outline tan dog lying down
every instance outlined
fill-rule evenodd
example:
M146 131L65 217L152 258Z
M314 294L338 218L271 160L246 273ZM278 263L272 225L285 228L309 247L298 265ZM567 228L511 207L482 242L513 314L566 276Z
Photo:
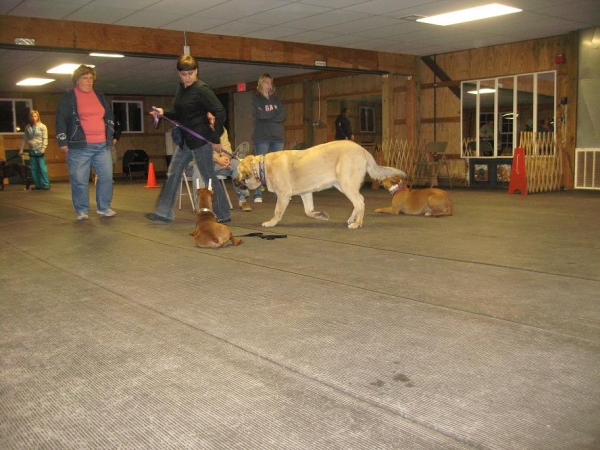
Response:
M218 222L212 208L213 199L214 195L212 189L205 188L201 188L197 190L199 209L196 216L196 228L188 233L194 238L197 245L202 248L217 248L225 246L229 240L233 245L236 246L242 243L242 240L234 237L227 226Z
M351 141L345 140L325 143L305 150L285 150L257 156L251 155L245 157L238 167L238 180L251 189L257 189L262 184L278 196L273 218L261 225L265 227L273 227L280 221L293 195L299 195L303 201L305 214L310 217L325 220L329 219L327 213L314 210L313 193L332 187L338 188L352 203L354 208L348 222L348 228L354 229L362 226L365 209L364 199L359 191L367 172L374 179L380 180L386 177L398 175L406 176L401 170L377 165L372 155L359 145Z
M406 186L405 182L405 178L396 176L384 179L381 183L392 195L392 205L388 207L379 208L374 211L378 213L398 214L402 213L410 215L443 216L453 214L453 204L449 196L445 191L436 188L416 189L411 189Z

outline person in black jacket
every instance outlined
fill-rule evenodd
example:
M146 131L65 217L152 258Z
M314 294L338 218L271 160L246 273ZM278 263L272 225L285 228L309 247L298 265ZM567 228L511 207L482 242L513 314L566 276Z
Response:
M340 114L335 121L335 127L336 131L335 138L337 140L354 140L354 138L350 121L348 118L349 112L348 108L343 108Z
M96 198L97 214L106 217L116 216L116 212L111 207L113 192L113 165L109 146L114 136L114 116L111 106L103 94L93 87L97 77L95 68L81 64L73 73L74 88L67 91L60 99L56 115L56 136L60 150L66 155L72 194L72 201L78 220L87 220L90 207L88 187L91 167L98 176L96 190Z
M215 174L213 161L213 151L221 152L220 138L226 118L225 109L210 87L205 83L199 80L196 60L191 55L182 55L177 60L180 82L176 91L173 109L167 110L154 107L150 114L154 115L159 114L176 121L205 139L200 139L181 128L183 141L174 151L167 173L167 180L162 189L155 211L145 215L149 220L170 223L174 220L173 209L183 173L190 161L194 158L205 184L211 179L214 192L214 198L213 209L219 222L230 222L231 216L228 201L222 186L218 181ZM207 116L209 112L215 117L214 129L211 124Z

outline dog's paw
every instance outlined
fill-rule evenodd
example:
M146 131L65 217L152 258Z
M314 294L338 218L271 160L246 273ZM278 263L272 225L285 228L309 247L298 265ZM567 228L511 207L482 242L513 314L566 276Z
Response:
M278 222L274 220L272 220L262 223L262 226L265 227L274 227Z
M351 223L348 226L349 229L356 229L362 227L362 223L358 223L355 222Z
M314 211L313 214L313 218L321 220L329 220L329 215L325 212L318 211Z

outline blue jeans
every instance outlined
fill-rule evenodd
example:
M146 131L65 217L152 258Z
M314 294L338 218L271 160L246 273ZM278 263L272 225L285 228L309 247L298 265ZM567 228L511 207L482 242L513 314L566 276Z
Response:
M37 156L33 154L35 152L30 152L30 167L34 184L36 188L41 189L45 187L49 188L50 186L45 155Z
M233 158L230 162L230 168L221 168L218 164L214 164L215 175L220 176L230 177L233 179L237 177L237 168L239 165L240 161ZM244 202L249 195L248 189L242 189L234 183L234 189L239 202ZM200 176L200 174L196 164L194 164L193 173L194 185L194 189L196 189L198 179L200 187L205 187L204 182Z
M110 209L113 193L113 164L108 142L90 144L85 148L79 148L69 149L67 156L67 161L71 186L73 205L76 213L86 213L90 211L89 192L88 188L90 176L90 166L98 176L96 187L96 203L98 211L105 211Z
M263 141L257 141L253 142L254 148L254 156L262 155L266 155L268 153L279 151L284 148L284 140L265 140ZM262 198L262 194L261 189L255 189L253 196L254 199L258 198Z
M222 221L231 219L231 214L227 200L221 184L216 177L214 169L212 145L208 143L200 147L190 150L185 143L183 147L176 147L168 168L167 179L162 189L155 211L157 215L173 220L174 216L173 209L181 183L183 172L193 158L197 165L203 180L207 180L212 179L212 185L214 193L214 197L213 210L219 221Z

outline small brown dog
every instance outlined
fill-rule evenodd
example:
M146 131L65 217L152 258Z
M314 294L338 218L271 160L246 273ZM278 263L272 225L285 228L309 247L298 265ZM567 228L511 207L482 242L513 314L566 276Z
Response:
M436 188L429 188L416 190L407 187L403 177L395 176L381 181L381 184L393 195L391 207L376 208L375 213L401 214L402 213L409 215L442 216L449 216L453 214L453 204L447 192Z
M196 228L188 233L194 238L197 245L202 248L215 248L224 247L229 240L235 247L244 241L234 237L229 228L225 225L218 222L212 208L214 195L212 189L205 188L201 188L197 190L199 209L197 213Z

